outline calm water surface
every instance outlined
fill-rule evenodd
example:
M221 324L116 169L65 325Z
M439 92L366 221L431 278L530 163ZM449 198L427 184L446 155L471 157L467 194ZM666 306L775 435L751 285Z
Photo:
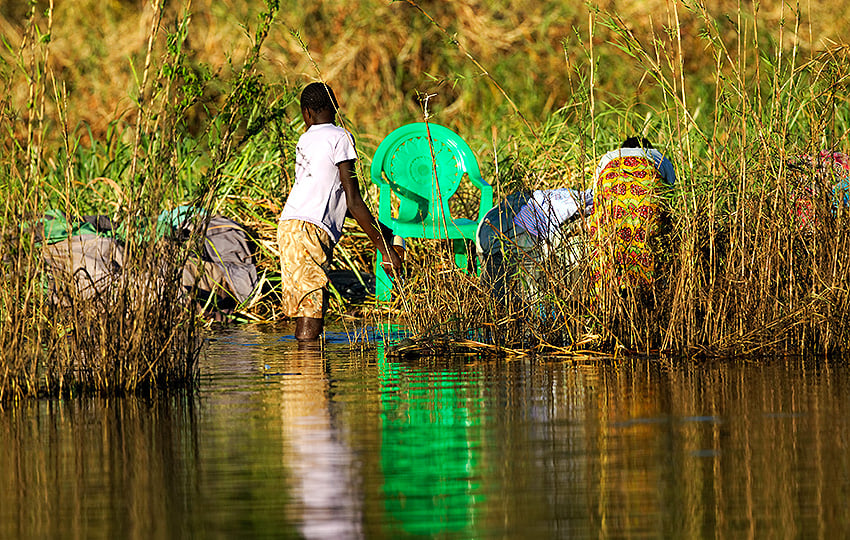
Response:
M333 333L326 351L297 350L289 328L248 327L217 332L206 351L199 392L150 398L47 400L19 404L0 410L0 538L152 538L189 537L398 538L422 536L453 538L841 538L850 535L850 371L844 361L771 360L697 363L662 360L593 360L387 359L382 352L351 353L343 333Z

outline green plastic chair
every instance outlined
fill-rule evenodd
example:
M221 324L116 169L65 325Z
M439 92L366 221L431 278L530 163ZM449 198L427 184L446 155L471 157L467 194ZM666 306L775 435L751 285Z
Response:
M395 234L406 238L451 239L456 266L466 270L469 263L465 240L474 240L478 223L493 205L493 188L482 178L475 156L467 143L449 128L433 123L412 123L400 127L389 134L380 144L373 158L371 169L371 180L380 187L378 220L390 227ZM477 220L451 217L448 201L458 188L464 175L481 191ZM389 300L392 282L381 266L382 258L379 252L376 261L376 299L383 301ZM392 194L398 199L397 215L393 216Z

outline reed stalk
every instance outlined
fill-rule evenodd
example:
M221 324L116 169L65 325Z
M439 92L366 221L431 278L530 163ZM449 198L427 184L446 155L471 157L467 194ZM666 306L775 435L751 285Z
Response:
M140 65L132 107L121 106L114 89L130 87L112 65L96 67L109 112L86 104L98 101L85 82L92 72L56 69L69 54L65 6L56 6L58 18L33 13L19 40L3 51L4 67L2 181L11 197L3 212L4 253L3 332L6 355L0 374L17 395L71 384L73 367L111 356L109 373L153 374L169 355L161 351L183 342L167 333L167 326L197 337L185 307L171 307L161 326L147 324L178 291L173 273L142 265L122 277L121 288L135 289L101 300L117 312L136 310L119 324L117 334L140 353L123 353L110 325L85 318L83 299L75 299L78 313L66 320L44 302L35 238L18 234L17 223L37 220L48 204L79 215L105 209L141 234L129 241L132 260L167 261L173 271L186 261L192 249L172 251L143 240L148 229L133 221L186 202L249 224L259 236L258 266L265 277L266 295L240 315L247 320L279 319L275 222L290 187L295 141L303 128L297 108L298 87L318 73L343 95L347 124L357 137L365 196L369 154L392 128L423 117L416 95L438 95L429 102L428 120L452 127L471 144L496 192L503 196L518 190L589 186L597 158L628 135L646 135L674 161L680 181L669 202L671 221L660 284L648 306L630 294L611 296L609 309L594 311L588 303L587 262L571 263L569 253L558 252L535 268L545 282L540 302L530 306L515 294L503 302L492 299L476 277L454 268L448 248L437 242L408 242L408 275L397 303L389 307L350 305L338 295L334 315L372 311L380 322L402 322L426 339L481 340L505 349L626 351L719 354L841 351L847 348L845 210L820 199L814 228L801 227L794 216L800 184L817 185L816 175L788 166L794 156L823 149L847 150L847 45L806 42L802 35L834 34L826 19L792 4L762 2L750 9L736 0L711 5L678 1L646 18L642 6L587 6L520 2L472 10L464 3L425 4L358 0L344 13L323 4L305 10L272 3L257 20L244 51L233 51L234 35L212 2L195 0L189 5L155 4L146 7L143 35L133 35L133 65ZM348 234L337 248L337 267L355 271L368 281L374 251L362 235ZM461 190L451 204L454 213L470 218L478 195ZM73 356L74 339L104 353ZM47 358L64 355L56 375L44 375ZM234 1L233 11L245 17L250 6ZM280 7L283 32L271 23ZM344 18L362 13L356 25ZM140 280L157 286L131 287Z
M618 14L602 13L602 24L617 37L617 46L653 79L668 107L659 111L650 138L676 162L680 183L669 203L673 223L662 259L665 263L649 303L628 291L607 297L602 310L589 307L589 260L573 264L561 253L538 263L537 273L543 276L541 298L531 304L516 294L501 301L491 299L476 279L459 277L446 261L441 267L430 260L414 272L427 274L404 291L414 312L405 314L410 325L423 336L477 337L507 348L530 347L540 350L562 347L572 350L655 352L724 355L782 353L831 353L845 351L850 333L845 301L848 263L846 209L829 202L836 177L819 178L811 168L791 172L788 162L793 156L837 149L834 141L846 141L846 114L834 103L848 101L841 83L848 75L847 58L838 56L845 48L797 67L797 45L793 47L790 61L784 61L782 43L766 51L757 20L759 11L738 14L732 49L703 5L686 6L705 24L705 44L716 65L715 90L718 105L709 118L692 108L684 73L686 65L678 6L674 6L668 26L676 30L668 36L652 35L648 46ZM539 181L540 171L555 169L554 164L533 164L533 157L513 158L513 162L500 164L500 180L519 175L519 190L555 184ZM612 132L610 121L595 110L595 50L588 39L589 147L605 148L596 133ZM802 186L814 186L817 226L802 226L796 213ZM560 143L545 139L527 152L532 156ZM570 178L573 188L589 184L589 177ZM595 35L595 12L591 9L588 36ZM795 35L801 23L797 12Z
M246 142L253 123L274 120L267 96L269 89L253 69L278 7L271 1L252 39L251 47L220 107L211 114L205 138L197 141L194 149L185 145L186 122L214 77L188 65L186 44L191 17L189 4L171 32L163 27L163 3L153 4L135 115L130 145L118 135L106 147L112 158L101 171L113 171L114 179L88 173L81 197L77 170L88 166L79 160L91 157L94 164L102 156L79 154L80 142L70 125L65 88L57 83L49 58L53 4L47 13L46 34L39 14L31 10L26 41L12 76L29 82L30 90L23 122L12 98L0 102L5 134L0 179L7 194L0 231L3 239L0 255L4 267L0 284L0 402L42 395L119 394L195 386L204 323L193 295L183 284L182 270L200 247L206 226L196 227L188 241L178 244L161 235L156 216L185 201L209 216L239 147ZM105 189L112 192L113 211L109 216L120 240L111 244L108 286L95 286L87 269L74 270L71 244L49 244L45 236L45 212L56 205L72 221L88 209L93 194ZM209 148L209 165L186 191L177 178L193 171L199 147ZM45 145L45 134L55 127L63 134L59 152L45 159L44 154L58 150ZM52 83L54 118L44 116ZM18 136L20 126L25 127L23 139Z

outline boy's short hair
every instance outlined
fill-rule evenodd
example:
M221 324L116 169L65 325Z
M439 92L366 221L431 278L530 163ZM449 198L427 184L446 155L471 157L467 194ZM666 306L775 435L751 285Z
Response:
M332 89L326 84L319 82L314 82L306 86L301 95L300 102L301 109L309 109L316 112L319 112L327 109L335 112L338 108L338 103Z

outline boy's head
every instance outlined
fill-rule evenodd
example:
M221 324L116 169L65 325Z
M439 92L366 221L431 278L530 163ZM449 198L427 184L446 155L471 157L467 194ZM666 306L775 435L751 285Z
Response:
M629 137L622 143L621 148L637 148L650 149L654 148L650 141L645 138L641 138L632 136L634 137Z
M309 84L303 91L300 100L300 104L302 111L308 110L313 112L314 114L323 113L335 115L338 108L338 103L332 89L326 84L319 82Z

